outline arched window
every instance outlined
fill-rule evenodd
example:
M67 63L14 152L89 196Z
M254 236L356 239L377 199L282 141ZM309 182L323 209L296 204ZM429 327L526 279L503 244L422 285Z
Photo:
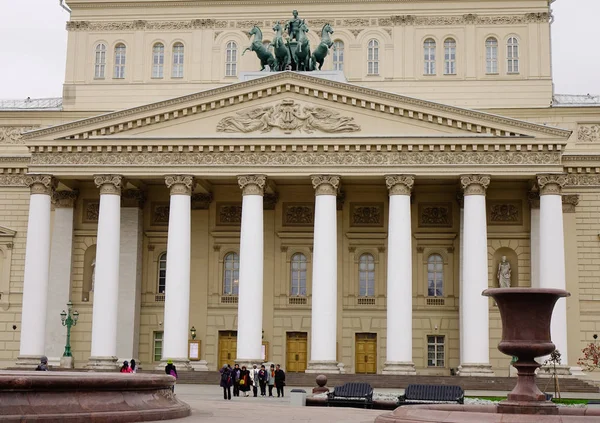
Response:
M333 70L340 71L344 71L344 45L343 41L338 40L333 43Z
M115 46L114 57L114 79L121 79L125 78L126 53L126 48L124 44L120 43Z
M368 75L379 75L379 43L376 39L371 39L368 43Z
M223 295L238 295L239 285L239 255L236 253L229 253L224 257L223 282Z
M101 43L96 46L95 51L95 63L94 78L101 79L105 77L106 57L106 45L103 43Z
M226 71L225 76L237 76L237 45L234 41L229 41L226 46Z
M449 38L444 41L444 75L456 75L456 42L453 38Z
M173 45L173 54L172 58L173 62L172 74L172 78L183 78L184 72L184 45L178 42Z
M301 253L295 253L291 258L291 286L290 295L295 296L306 296L306 286L307 264L307 259L305 255Z
M365 297L375 297L375 264L373 255L369 254L362 254L359 259L359 296Z
M519 73L519 50L518 39L515 37L510 37L507 42L507 72L515 74Z
M161 43L157 43L153 46L152 59L152 78L156 78L159 79L164 77L164 45Z
M166 286L166 275L167 257L167 253L165 252L159 256L158 261L158 294L165 294Z
M423 45L424 51L424 75L436 75L436 41L430 38L425 40Z
M433 254L429 256L427 263L428 281L428 296L433 297L443 297L443 259L441 255L437 254Z
M497 39L493 37L489 37L486 41L485 48L486 46L486 74L498 74L498 43Z

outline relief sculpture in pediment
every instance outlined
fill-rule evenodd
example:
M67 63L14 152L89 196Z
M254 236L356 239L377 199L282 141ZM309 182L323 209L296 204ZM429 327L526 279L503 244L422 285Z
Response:
M285 132L290 133L296 130L300 132L312 133L316 130L328 133L353 132L360 131L360 126L354 122L354 118L342 116L337 112L322 107L304 106L295 104L293 100L283 100L280 104L256 108L249 111L242 111L233 116L223 118L217 125L217 132L238 132L247 133L256 131L269 132L274 128L279 128Z

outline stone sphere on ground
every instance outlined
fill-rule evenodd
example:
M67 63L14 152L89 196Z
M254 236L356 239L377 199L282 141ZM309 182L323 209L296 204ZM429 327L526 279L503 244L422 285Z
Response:
M319 387L324 387L327 383L327 376L323 374L321 374L316 377L316 382Z

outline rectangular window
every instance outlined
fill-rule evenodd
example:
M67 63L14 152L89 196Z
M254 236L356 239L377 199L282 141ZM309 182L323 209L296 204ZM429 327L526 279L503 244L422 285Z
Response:
M428 357L427 362L428 367L445 367L445 357L444 346L445 336L436 336L428 335L427 338L427 353Z
M158 332L154 332L154 339L153 352L154 362L159 362L162 360L162 356L163 336L164 332L160 331Z
M456 75L456 45L453 41L452 43L445 43L445 67L444 71L445 75Z

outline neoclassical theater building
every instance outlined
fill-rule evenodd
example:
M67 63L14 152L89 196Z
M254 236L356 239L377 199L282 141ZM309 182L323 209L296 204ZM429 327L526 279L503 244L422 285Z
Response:
M80 317L70 333L75 368L111 368L120 360L135 358L147 370L172 358L181 369L214 370L225 363L276 362L289 372L344 372L348 373L506 375L510 359L496 350L502 332L498 308L482 291L497 286L566 288L572 296L557 303L551 335L562 355L562 364L573 371L584 345L600 330L600 98L553 93L550 34L553 18L549 0L345 0L311 1L69 0L67 62L62 98L0 101L0 366L28 365L44 354L57 366L67 338L60 314L70 300ZM273 27L291 20L293 8L305 23L312 52L323 42L331 48L321 71L264 71L251 45L275 43ZM263 36L247 34L256 24Z

